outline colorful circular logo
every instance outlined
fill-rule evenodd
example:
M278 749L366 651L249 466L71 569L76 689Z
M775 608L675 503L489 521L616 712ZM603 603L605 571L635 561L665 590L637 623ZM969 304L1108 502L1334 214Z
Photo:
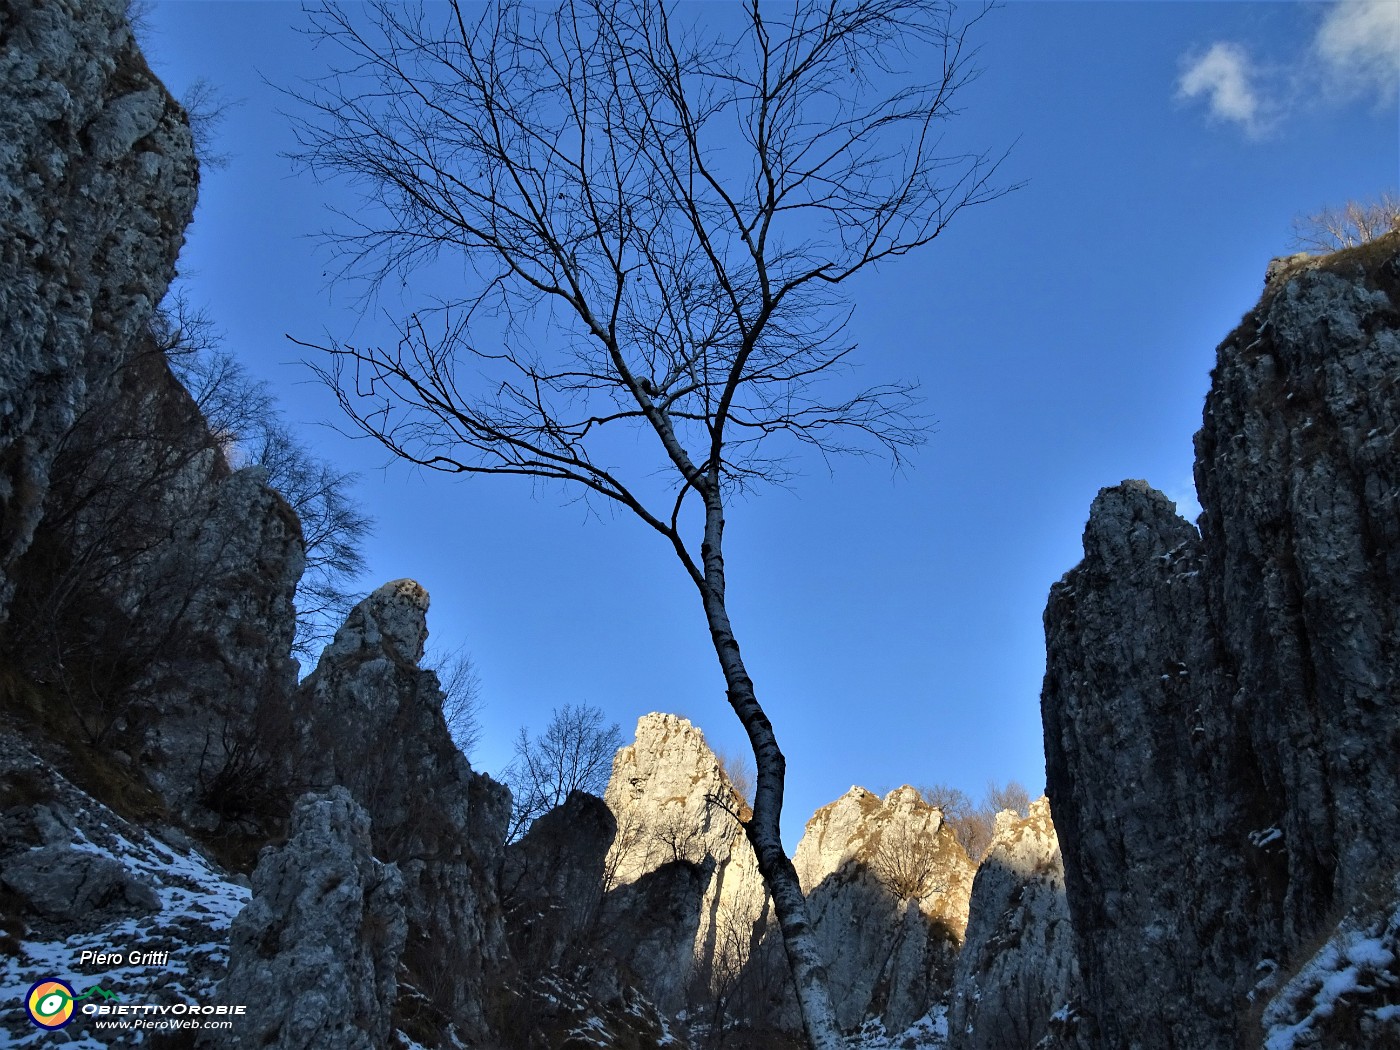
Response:
M65 982L57 979L46 979L32 985L26 998L26 1005L31 1021L38 1027L52 1030L64 1027L73 1019L75 994L73 988Z

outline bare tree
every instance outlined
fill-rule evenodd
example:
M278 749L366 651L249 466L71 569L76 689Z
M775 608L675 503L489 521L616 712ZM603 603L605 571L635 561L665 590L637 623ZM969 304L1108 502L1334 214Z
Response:
M251 377L240 361L222 346L222 337L206 314L192 307L180 289L155 314L151 326L153 338L170 363L171 369L195 401L224 457L234 466L257 465L266 471L268 484L285 498L300 520L306 564L296 592L297 625L293 651L309 658L331 637L354 603L353 585L365 567L361 548L373 524L349 495L357 476L316 457L283 423L277 403L266 383Z
M473 662L464 645L448 651L430 652L424 659L423 666L437 674L444 697L442 711L449 731L459 750L469 758L480 741L482 732L480 720L484 703L481 691L481 683Z
M1014 779L1001 786L994 781L988 782L982 801L975 806L967 793L958 788L942 783L924 786L918 789L925 800L943 811L944 818L959 843L974 861L979 861L987 851L995 831L997 813L1005 809L1013 810L1023 817L1027 815L1030 801L1028 790Z
M756 778L756 772L751 754L740 752L724 752L716 752L716 758L723 773L734 791L747 806L752 807L753 803Z
M842 5L806 0L779 7L753 3L712 25L703 7L678 16L653 0L567 0L555 9L503 0L489 5L372 3L363 15L327 5L313 11L313 31L348 55L340 70L302 93L301 159L317 177L344 177L365 191L367 202L335 237L344 275L381 284L451 255L466 278L459 292L407 315L392 346L302 343L329 354L318 367L359 429L408 462L452 473L522 475L561 482L580 495L624 506L668 544L697 590L732 705L753 747L758 777L747 833L773 895L811 1046L834 1050L838 1037L824 971L796 874L779 837L786 761L742 659L729 614L723 540L727 505L735 492L793 477L792 452L805 445L821 454L886 452L896 461L924 436L913 385L897 382L861 388L850 383L847 280L933 241L961 209L997 198L996 159L942 148L955 97L975 74L968 34L985 9L964 20L943 0L858 0ZM656 459L633 476L613 465L614 433L629 427L647 434Z
M974 806L970 797L962 789L941 783L919 787L920 795L930 804L942 810L944 821L972 860L978 861L989 845L994 824L994 816L989 821L981 807Z
M885 828L871 857L870 868L875 877L892 893L901 899L920 898L932 893L946 891L946 881L939 878L942 865L935 835L922 831L916 831L903 824L895 824Z
M615 723L606 725L600 708L585 704L568 704L554 710L550 723L542 735L533 738L523 726L516 741L513 761L502 776L512 792L513 804L509 834L510 842L519 839L535 819L562 803L575 789L600 796L606 787L611 771L613 757L622 743L620 727Z
M1400 196L1393 192L1384 192L1371 201L1349 201L1340 207L1325 207L1314 213L1294 219L1291 246L1300 251L1326 253L1366 243L1393 231L1400 230Z
M1004 810L1010 810L1023 818L1027 816L1031 799L1027 788L1018 781L1012 780L1000 785L989 779L984 800L984 809L990 810L993 816Z

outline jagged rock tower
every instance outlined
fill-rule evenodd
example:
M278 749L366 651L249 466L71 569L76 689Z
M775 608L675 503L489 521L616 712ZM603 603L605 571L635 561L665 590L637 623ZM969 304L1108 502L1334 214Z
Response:
M1086 1010L1083 1045L1124 1050L1235 1046L1251 1037L1248 996L1268 995L1272 975L1335 914L1362 901L1400 863L1400 777L1400 472L1400 237L1399 232L1358 248L1274 268L1262 300L1220 346L1195 450L1200 532L1145 482L1127 482L1098 494L1084 536L1085 560L1053 587L1045 616L1048 657L1043 706L1049 789L1061 842ZM1337 1033L1328 1046L1356 1045Z

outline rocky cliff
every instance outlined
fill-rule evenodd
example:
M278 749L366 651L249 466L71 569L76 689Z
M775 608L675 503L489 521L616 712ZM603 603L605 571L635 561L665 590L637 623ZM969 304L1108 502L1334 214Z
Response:
M403 881L396 866L379 862L371 854L370 818L343 787L323 795L307 794L295 806L288 842L264 851L252 880L252 899L232 924L228 975L219 992L223 1003L245 1006L247 1013L231 1036L210 1037L204 1045L243 1048L371 1050L388 1045L397 987L397 969L406 934Z
M0 464L0 618L8 609L16 560L28 549L40 518L60 443L80 412L89 389L107 382L125 364L173 275L175 259L194 208L197 177L191 138L182 110L150 72L126 24L123 0L57 0L51 3L12 3L0 8L0 226Z
M798 1021L771 906L739 821L748 814L699 729L675 715L650 714L639 720L635 742L618 752L606 797L619 829L607 862L612 887L602 903L602 935L657 1004L672 1013L683 1007L709 1027L737 1023L753 1029L797 1029ZM900 1033L948 996L954 959L966 925L975 868L937 810L906 786L882 798L857 787L812 816L793 860L809 901L816 935L826 952L839 1023L852 1032L867 1022Z
M1064 870L1048 799L1033 801L1025 819L1008 810L998 814L995 834L978 868L972 891L964 944L958 958L949 1015L949 1046L955 1050L1001 1050L1008 1047L1034 1047L1051 1032L1051 1018L1064 1011L1078 993L1078 976L1064 882Z
M649 878L647 892L639 897L649 914L657 911L656 892L664 883L670 896L703 887L690 952L679 952L687 971L680 974L638 966L657 986L642 985L664 1008L678 1009L689 999L703 1003L732 992L769 920L770 906L754 855L739 821L747 816L747 805L734 789L701 731L685 718L654 712L639 719L634 742L618 751L604 798L616 821L617 833L607 859L608 888L615 892L670 864L688 865L673 875ZM682 915L688 910L683 900L675 900L664 909ZM701 880L693 876L703 864L706 874ZM619 923L616 902L608 910Z
M435 673L419 668L427 635L428 593L413 580L398 580L381 586L354 608L295 697L294 766L303 786L322 791L340 784L369 815L374 857L398 865L404 884L408 935L403 957L413 988L438 1005L469 1039L486 1039L497 995L510 971L498 887L511 800L507 789L473 770L452 741L442 713L443 696Z
M1127 482L1099 493L1084 534L1085 560L1052 589L1045 616L1048 658L1043 703L1049 789L1061 841L1087 1011L1086 1045L1109 1048L1231 1047L1256 1038L1248 999L1268 996L1272 973L1293 967L1305 945L1396 868L1400 842L1393 833L1400 797L1394 759L1400 740L1400 515L1400 236L1390 235L1366 246L1273 269L1263 299L1220 346L1196 446L1199 531L1144 482Z
M901 1032L947 996L954 963L968 920L969 901L976 868L943 820L942 811L927 804L913 787L902 787L881 798L862 788L855 787L809 819L793 860L807 896L816 934L825 952L838 1018L844 1029L854 1029L868 1018L878 1018L889 1032Z
M176 381L151 333L151 317L168 286L195 200L197 170L185 113L151 73L132 37L121 0L8 4L0 13L0 387L0 621L0 663L27 685L6 690L15 707L66 744L126 764L135 780L151 784L184 820L207 827L261 827L268 807L257 740L296 682L288 645L294 623L292 595L303 566L297 519L257 471L232 471L192 399Z

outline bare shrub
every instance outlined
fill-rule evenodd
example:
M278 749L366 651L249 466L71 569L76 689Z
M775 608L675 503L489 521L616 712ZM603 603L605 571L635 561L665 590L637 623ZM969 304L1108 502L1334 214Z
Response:
M716 752L716 758L722 771L735 791L747 806L752 807L756 782L756 767L751 755L739 751L732 752Z
M883 829L877 846L870 860L870 870L887 889L901 899L920 898L947 888L939 878L940 866L935 835L921 830L916 830L903 823L895 823Z
M451 650L428 653L423 662L424 668L436 672L444 698L442 710L450 735L458 748L468 759L481 739L480 717L484 703L482 696L480 679L472 660L463 645Z
M567 704L555 710L543 735L532 737L527 727L521 727L515 744L513 760L503 774L514 800L509 833L510 842L519 839L535 819L564 801L575 789L600 796L606 787L615 754L623 742L618 723L605 724L602 709L586 704Z
M365 567L362 546L373 525L349 495L358 475L338 469L313 454L286 426L267 383L252 377L238 359L222 347L222 337L206 313L192 307L182 289L175 292L155 315L151 327L153 339L203 415L220 451L232 466L259 466L266 471L268 484L288 501L301 523L306 565L296 590L297 626L293 652L311 658L330 638L358 598L352 588Z
M1351 200L1339 207L1328 206L1308 215L1295 218L1292 225L1293 235L1290 246L1299 251L1327 253L1364 244L1393 231L1400 230L1400 195L1388 190L1372 200Z
M958 788L942 783L922 786L918 789L925 800L943 811L944 819L958 842L974 861L980 861L990 844L995 830L997 812L1007 809L1013 810L1023 817L1028 815L1030 799L1028 790L1018 782L1013 780L1001 785L989 780L981 803L974 804L967 793Z

